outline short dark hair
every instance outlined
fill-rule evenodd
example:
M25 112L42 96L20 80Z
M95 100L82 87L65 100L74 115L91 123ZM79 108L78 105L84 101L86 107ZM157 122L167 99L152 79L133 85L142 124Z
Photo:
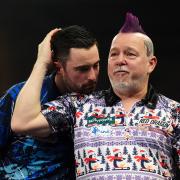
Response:
M65 63L67 60L69 55L70 49L71 48L83 48L88 49L91 47L96 44L97 46L97 41L89 31L88 31L83 27L77 25L73 25L62 29L63 30L58 31L55 35L53 35L51 42L51 47L53 51L54 55L53 56L53 60L60 60L60 62Z

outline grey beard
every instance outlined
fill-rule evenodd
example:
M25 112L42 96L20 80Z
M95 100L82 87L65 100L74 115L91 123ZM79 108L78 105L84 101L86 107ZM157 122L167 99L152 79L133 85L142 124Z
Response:
M114 82L110 79L111 84L113 88L118 90L119 89L123 89L121 90L128 88L128 83L126 82Z
M132 94L137 91L138 87L139 86L135 83L131 84L127 82L121 82L115 83L111 81L113 80L110 80L112 87L115 91L120 92L122 94L130 94L128 95Z

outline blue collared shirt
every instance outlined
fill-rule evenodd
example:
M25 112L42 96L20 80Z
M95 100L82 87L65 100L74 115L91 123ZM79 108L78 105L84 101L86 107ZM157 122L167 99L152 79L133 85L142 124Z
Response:
M15 102L18 95L25 82L22 82L11 87L0 100L0 179L19 179L17 180L26 179L35 179L39 178L44 180L55 179L59 180L68 179L73 179L73 175L72 171L74 162L73 155L73 145L71 137L64 139L62 135L61 141L57 142L49 142L36 139L30 136L26 136L18 134L12 133L10 126L10 122L14 108ZM41 92L41 105L49 101L56 99L60 95L54 82L55 72L45 78L43 84Z

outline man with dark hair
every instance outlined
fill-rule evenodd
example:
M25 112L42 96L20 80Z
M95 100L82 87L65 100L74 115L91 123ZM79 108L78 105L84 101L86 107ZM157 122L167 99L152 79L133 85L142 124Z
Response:
M51 45L53 50L53 58L56 65L58 69L61 69L61 75L54 78L57 83L57 87L59 87L61 93L70 92L74 91L75 92L84 93L86 94L93 91L96 86L99 69L99 57L97 49L97 42L95 38L91 34L81 27L77 26L70 26L56 33L52 39ZM93 53L86 54L86 52L92 52ZM82 49L84 51L81 53ZM85 57L82 56L85 54ZM86 59L88 60L86 63Z
M37 72L37 79L41 77L41 81L38 87L32 85L31 89L32 93L38 91L39 87L42 89L38 100L43 104L47 102L55 99L59 96L69 92L75 92L88 94L95 89L99 71L99 56L96 39L85 29L79 26L73 25L75 26L70 26L63 29L54 29L48 34L39 46L38 55L34 68ZM56 142L55 137L37 139L32 136L26 136L11 131L10 125L11 117L13 112L16 99L20 91L25 84L24 82L12 86L0 100L0 179L41 179L46 180L52 179L53 180L74 179L74 160L73 141L71 136L65 137L62 134L60 142ZM54 63L57 71L44 78L49 66ZM30 94L29 95L32 99L36 97ZM23 114L29 112L23 111ZM38 108L34 106L33 108Z
M29 80L18 98L11 124L13 130L21 133L34 135L40 137L45 137L51 135L57 135L58 138L61 135L67 136L71 135L74 139L74 147L76 163L76 175L77 179L156 179L173 179L176 175L175 167L180 165L179 157L180 153L180 104L156 92L149 82L149 78L155 67L157 62L154 52L152 40L145 34L142 28L139 24L139 19L128 12L125 23L116 36L113 38L109 54L108 63L108 74L112 87L108 90L101 91L86 95L80 95L75 93L60 97L55 101L47 103L41 108L40 104L37 100L40 94L36 90L37 99L35 100L28 97L32 84L39 84L39 80L33 79L34 71L30 76ZM21 115L23 111L29 112L22 116ZM37 109L33 108L35 106L39 107Z

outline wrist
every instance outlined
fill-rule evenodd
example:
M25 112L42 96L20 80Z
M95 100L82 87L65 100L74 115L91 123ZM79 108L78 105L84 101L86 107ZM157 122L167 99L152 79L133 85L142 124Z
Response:
M34 68L36 69L40 69L42 71L46 71L44 72L48 71L48 66L50 66L46 63L42 61L36 61L35 65L34 63Z

